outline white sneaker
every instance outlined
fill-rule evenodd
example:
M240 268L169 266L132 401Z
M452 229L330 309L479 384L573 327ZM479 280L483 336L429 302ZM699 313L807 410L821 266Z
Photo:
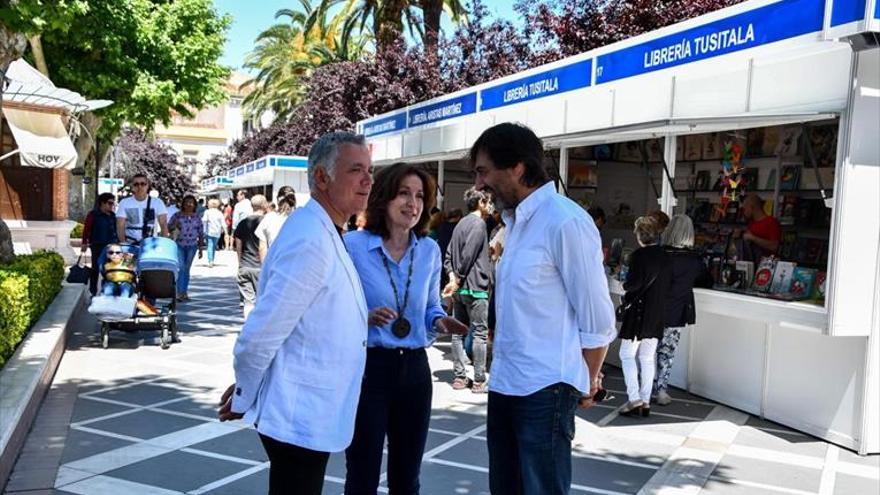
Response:
M668 405L673 401L671 397L666 391L662 390L657 393L656 398L656 403L663 406Z

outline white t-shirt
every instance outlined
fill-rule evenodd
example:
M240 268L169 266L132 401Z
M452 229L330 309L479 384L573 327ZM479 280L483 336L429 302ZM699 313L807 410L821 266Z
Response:
M233 220L232 227L234 231L236 229L239 222L253 213L253 208L250 199L244 199L236 203L233 212Z
M139 202L134 196L130 196L119 202L116 213L116 218L125 218L125 233L127 240L133 240L138 241L143 238L142 229L144 221L147 204L149 197ZM163 215L167 217L167 210L165 205L160 198L152 198L150 201L150 209L152 210L153 226L149 229L151 235L159 232L158 222L158 218Z
M287 215L282 215L276 212L268 212L258 226L255 234L260 241L265 241L268 247L270 247L278 235L284 223L288 217Z
M204 225L205 235L211 237L218 237L222 235L225 229L225 219L223 214L217 208L207 208L203 214L202 219Z

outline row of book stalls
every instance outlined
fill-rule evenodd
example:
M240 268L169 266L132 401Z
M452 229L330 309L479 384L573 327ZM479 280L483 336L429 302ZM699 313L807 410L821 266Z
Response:
M232 167L215 176L201 180L199 195L208 198L235 201L235 193L240 190L245 190L250 197L258 193L263 195L272 202L276 192L283 186L293 187L297 198L298 207L304 205L310 198L308 185L307 168L308 162L307 157L278 155L267 155L256 160Z
M70 246L69 234L75 222L69 219L71 197L86 203L86 181L81 168L75 176L78 154L72 141L80 132L86 132L78 125L77 116L82 112L101 108L113 103L108 100L88 100L78 93L56 86L46 77L20 58L12 62L4 73L0 73L0 188L0 217L10 229L15 253L24 254L41 249L53 250L63 255L68 262L73 262L75 255Z
M863 454L880 452L880 184L880 11L877 3L812 0L753 0L602 48L359 122L357 129L369 139L375 166L400 162L419 163L437 177L443 209L463 208L462 192L474 184L466 152L483 130L500 122L522 122L544 140L547 169L560 191L586 208L600 206L608 219L601 231L612 298L618 303L628 254L638 247L632 232L635 218L653 210L690 216L695 226L695 246L702 254L716 284L710 289L696 289L697 323L683 334L671 382L693 393L825 439ZM766 214L779 220L783 236L774 256L763 256L739 235L748 226L741 203L746 194L758 194ZM614 348L608 361L617 360Z

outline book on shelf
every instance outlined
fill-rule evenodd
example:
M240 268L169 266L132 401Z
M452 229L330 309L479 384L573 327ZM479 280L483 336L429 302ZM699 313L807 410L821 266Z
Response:
M819 301L824 301L825 297L826 290L827 272L821 270L816 272L811 299Z
M778 251L779 257L783 259L797 259L798 249L798 237L795 231L785 231L783 234Z
M780 210L778 214L778 219L781 225L794 225L798 207L798 197L795 195L784 195L780 204Z
M796 263L785 261L778 261L776 264L770 288L770 292L776 294L787 294L789 291L791 286L793 273L796 266Z
M756 269L752 285L752 289L758 292L766 293L770 291L771 286L774 276L774 272L776 264L776 259L773 257L763 257L760 261Z
M699 170L696 175L695 185L694 189L700 191L706 191L710 190L711 172L707 170Z
M769 190L774 190L776 186L777 178L777 171L775 168L770 170L766 181L764 189Z
M702 159L703 140L702 135L689 135L685 137L685 148L684 159L687 161L698 161Z
M754 277L754 263L750 261L745 261L739 260L735 262L736 270L742 274L743 287L751 287Z
M742 192L742 190L752 191L759 188L758 179L758 169L753 167L746 167L740 175L739 188Z
M816 276L816 270L814 269L801 267L795 267L792 276L792 280L789 292L794 299L798 300L802 300L810 298L813 292L813 286Z
M798 189L801 170L801 165L785 165L781 168L779 185L781 191L793 191Z

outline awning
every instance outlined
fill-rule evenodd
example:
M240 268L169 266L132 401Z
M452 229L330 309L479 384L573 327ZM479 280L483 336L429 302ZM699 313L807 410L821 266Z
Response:
M4 105L3 113L15 139L22 165L47 168L73 168L77 160L77 153L67 132L61 114L12 108Z
M810 113L776 114L744 114L719 117L704 117L660 120L629 125L605 128L577 133L550 137L542 139L546 148L584 146L660 138L670 135L680 135L699 134L765 127L797 124L828 120L838 117L838 113L826 112L812 112Z

